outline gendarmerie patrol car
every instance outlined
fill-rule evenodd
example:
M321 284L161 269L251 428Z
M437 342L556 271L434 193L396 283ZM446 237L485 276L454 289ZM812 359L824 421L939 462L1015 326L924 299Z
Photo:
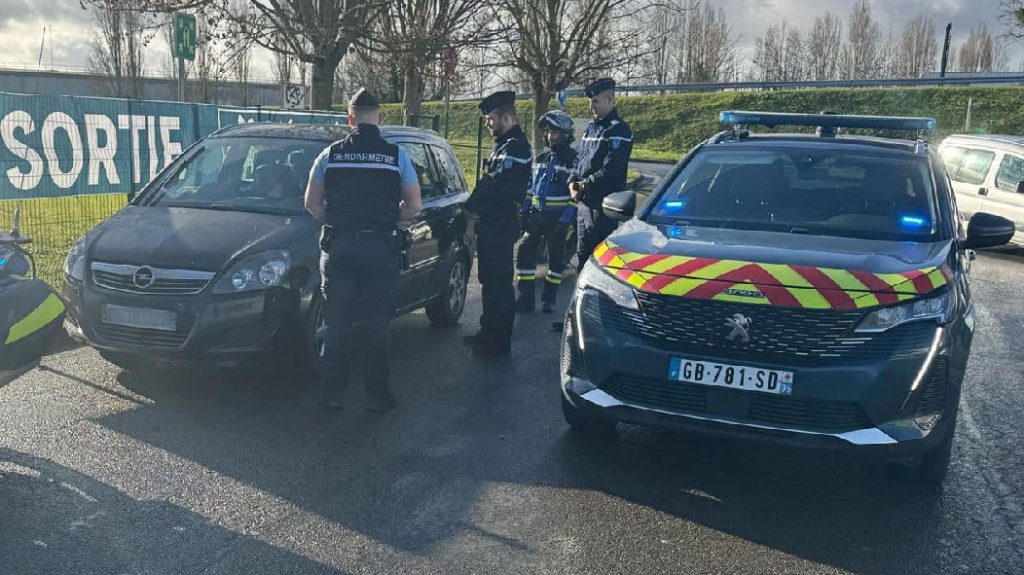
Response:
M583 269L564 327L561 374L563 412L571 427L586 433L609 431L615 422L629 422L770 440L805 446L852 448L890 458L901 473L938 482L947 472L960 392L975 325L968 275L973 249L1004 244L1015 233L1011 221L982 212L963 222L943 162L922 136L935 125L933 119L723 111L720 120L733 126L691 150L635 214L636 197L631 191L611 195L602 205L606 213L627 222L601 245ZM753 125L818 127L815 134L753 134L745 128ZM836 134L846 127L917 134L909 140Z

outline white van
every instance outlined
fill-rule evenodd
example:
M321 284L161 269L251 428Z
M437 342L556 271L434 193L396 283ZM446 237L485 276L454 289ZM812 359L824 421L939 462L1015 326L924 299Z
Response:
M943 140L939 148L954 189L959 209L968 217L973 213L988 212L1008 218L1014 222L1018 231L1014 239L1015 243L1024 243L1024 136L988 135L952 135Z

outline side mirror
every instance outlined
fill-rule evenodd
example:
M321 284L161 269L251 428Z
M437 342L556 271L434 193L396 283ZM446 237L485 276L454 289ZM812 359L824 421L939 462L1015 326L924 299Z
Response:
M605 197L602 203L602 210L606 216L618 221L626 221L630 219L634 216L636 209L637 194L633 191L620 191L622 192L612 193Z
M973 249L1000 246L1010 242L1016 231L1015 223L1003 217L983 212L974 214L968 223L967 236L964 248Z
M1016 193L1020 194L1024 194L1024 180L1022 180L1018 182L1016 189Z

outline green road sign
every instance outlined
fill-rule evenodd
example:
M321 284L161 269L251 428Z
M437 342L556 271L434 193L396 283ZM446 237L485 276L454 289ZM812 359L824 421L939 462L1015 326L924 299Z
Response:
M197 29L196 16L179 12L174 14L174 31L173 54L175 57L190 61L195 59L197 36Z

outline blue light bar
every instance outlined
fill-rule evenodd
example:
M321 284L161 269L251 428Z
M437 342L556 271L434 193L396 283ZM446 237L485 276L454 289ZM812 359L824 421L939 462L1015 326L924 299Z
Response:
M722 111L719 116L720 123L737 125L759 125L769 127L784 126L801 126L839 128L854 128L890 130L934 131L936 127L936 119L928 117L910 117L822 114L806 114L742 111Z
M909 228L923 228L928 224L928 220L926 218L918 216L905 215L900 218L901 226Z

